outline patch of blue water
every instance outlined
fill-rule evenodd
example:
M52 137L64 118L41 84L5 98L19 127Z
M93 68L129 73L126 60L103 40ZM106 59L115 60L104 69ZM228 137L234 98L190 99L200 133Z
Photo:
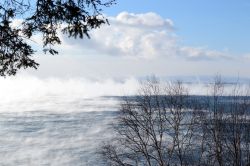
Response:
M31 112L25 112L21 114L9 113L0 113L0 157L1 155L0 165L37 165L35 166L44 165L51 165L55 166L70 165L78 166L83 165L102 165L102 159L96 154L103 141L109 140L112 136L111 124L116 115L117 111L107 111L85 112L57 113L46 111L33 111Z

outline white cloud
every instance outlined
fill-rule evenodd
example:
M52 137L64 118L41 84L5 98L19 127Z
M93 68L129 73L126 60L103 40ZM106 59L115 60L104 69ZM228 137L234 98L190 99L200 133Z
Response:
M122 57L150 59L161 57L173 57L177 56L192 60L208 60L222 58L230 59L230 54L226 51L211 50L205 47L182 46L179 42L179 37L174 30L175 29L173 21L170 19L166 19L157 14L152 12L140 14L135 14L126 12L122 12L115 17L108 17L109 19L110 25L104 25L100 28L91 31L91 39L78 39L70 38L60 33L62 41L62 45L56 47L60 52L60 54L69 55L75 54L82 55L91 52L91 54L102 55L122 56ZM41 34L37 34L32 37L31 41L27 41L36 47L34 48L42 47L42 38ZM23 21L22 19L15 19L12 23L12 27L20 27ZM244 55L245 58L250 57L249 55Z
M76 40L72 39L64 38L64 42L68 45L74 45L84 49L89 48L95 50L96 53L101 54L106 54L110 55L131 57L142 58L153 58L159 56L163 54L169 54L175 49L176 45L176 38L172 32L173 24L171 20L162 18L158 15L154 13L138 14L130 14L126 12L121 12L117 17L109 17L110 25L106 25L96 30L92 31L91 36L91 40Z
M101 54L134 58L138 58L151 59L159 57L181 56L181 57L198 60L203 59L225 58L228 57L227 53L219 51L206 49L202 47L198 47L182 46L179 43L179 37L175 34L173 21L169 19L165 19L155 13L134 14L126 12L122 12L115 17L109 17L110 25L103 26L99 29L91 31L91 40L86 39L82 40L69 39L66 37L64 37L64 44L60 48L64 49L68 47L72 50L72 46L77 48L73 50L94 50L95 53L99 55Z
M11 24L12 27L16 28L21 26L23 22L23 19L14 19Z
M244 58L250 60L250 53L248 54L243 55Z
M38 71L30 71L31 74L43 77L77 77L104 78L142 76L154 74L161 76L170 75L213 75L217 73L235 76L238 73L245 76L249 76L249 60L245 59L250 56L232 56L228 50L220 51L216 50L212 50L206 47L197 47L185 45L181 45L180 38L176 33L173 21L165 19L154 13L135 14L124 12L115 17L109 17L110 26L106 25L91 32L91 39L70 39L66 36L62 36L63 43L56 48L60 55L56 56L43 56L42 52L38 51L35 57L37 62L41 64ZM32 44L36 50L41 50L42 44L41 34L37 34L32 39ZM224 59L231 59L226 61Z
M115 19L116 22L122 23L126 25L146 26L149 27L162 27L173 28L174 25L172 20L168 19L164 19L155 13L151 12L143 14L136 14L125 12L121 12Z
M180 54L181 54L189 58L198 60L199 59L206 59L223 58L230 58L230 57L227 53L214 50L211 50L200 47L180 47Z

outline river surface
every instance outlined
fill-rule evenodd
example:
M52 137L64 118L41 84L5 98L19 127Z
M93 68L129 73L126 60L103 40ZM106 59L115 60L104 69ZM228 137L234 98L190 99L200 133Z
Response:
M59 102L54 95L50 97L47 97L47 102L43 101L32 101L24 103L20 103L20 107L16 109L17 105L16 103L13 107L11 104L0 107L2 110L0 114L0 165L12 166L16 165L21 166L34 165L38 166L43 165L61 166L102 165L102 160L98 154L96 153L103 142L109 140L112 136L111 124L116 116L119 104L119 102L114 98L106 98L102 97L89 99L78 99L74 101L63 100L62 97Z

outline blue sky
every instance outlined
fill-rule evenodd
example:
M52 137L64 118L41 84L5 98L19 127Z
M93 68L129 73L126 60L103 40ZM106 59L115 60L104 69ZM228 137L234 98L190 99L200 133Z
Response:
M123 11L126 11L134 13L139 13L154 12L165 18L169 18L173 20L175 24L176 32L182 39L184 44L195 46L203 45L215 49L221 50L228 49L236 54L241 53L250 52L250 35L249 31L250 25L250 1L248 0L174 0L136 0L138 1L130 0L118 0L116 6L103 10L109 15L113 16Z
M28 70L29 74L48 77L80 77L103 78L138 77L148 76L154 74L158 76L211 76L218 74L231 77L233 76L250 77L250 0L159 0L155 1L151 0L117 0L117 5L112 6L104 9L104 13L109 19L110 25L105 25L99 29L91 31L91 39L70 39L62 35L62 45L58 46L59 55L55 56L44 56L38 51L36 54L37 61L41 64L38 71ZM38 34L34 39L38 45L36 48L42 47L41 38Z

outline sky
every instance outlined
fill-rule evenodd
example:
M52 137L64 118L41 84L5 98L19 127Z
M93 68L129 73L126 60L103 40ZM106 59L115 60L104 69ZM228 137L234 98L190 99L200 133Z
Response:
M137 93L140 80L153 75L164 81L170 81L180 80L186 83L191 94L207 95L207 87L206 83L213 82L215 75L221 75L224 82L236 82L241 81L248 84L250 80L250 0L156 0L117 0L117 4L108 8L104 8L103 13L108 19L110 23L90 32L91 39L72 39L60 33L62 44L55 48L60 53L54 56L42 53L42 39L41 34L35 34L30 43L36 51L34 57L40 65L37 70L31 69L22 70L13 77L0 78L0 102L1 110L12 110L28 108L34 108L29 105L37 106L33 103L49 104L58 102L49 97L62 98L62 103L77 100L81 98L91 98L101 96L132 95ZM14 20L13 26L20 25L21 20Z
M250 23L249 9L250 7L250 1L246 0L241 0L237 1L233 0L222 0L218 1L214 0L189 0L185 1L181 0L160 0L156 2L152 0L139 1L125 0L120 0L117 5L109 10L106 10L109 15L115 15L123 11L128 11L134 13L141 13L154 12L164 18L168 18L172 20L175 24L178 34L184 39L186 44L190 44L194 46L205 45L209 45L209 47L219 49L232 48L232 51L242 53L250 51L250 47L248 47L250 40L249 35L247 35Z
M29 74L42 77L85 77L94 79L111 78L143 77L153 74L160 77L171 76L212 76L216 74L231 77L250 77L250 35L249 31L250 25L250 0L184 0L159 0L155 1L151 0L117 0L117 4L108 8L104 8L103 12L110 22L110 25L104 25L99 29L91 31L91 39L70 39L61 34L62 44L57 47L59 55L54 56L44 55L38 50L35 57L40 64L39 70L27 70L23 72ZM41 38L38 35L34 40L38 42L34 44L38 49Z

